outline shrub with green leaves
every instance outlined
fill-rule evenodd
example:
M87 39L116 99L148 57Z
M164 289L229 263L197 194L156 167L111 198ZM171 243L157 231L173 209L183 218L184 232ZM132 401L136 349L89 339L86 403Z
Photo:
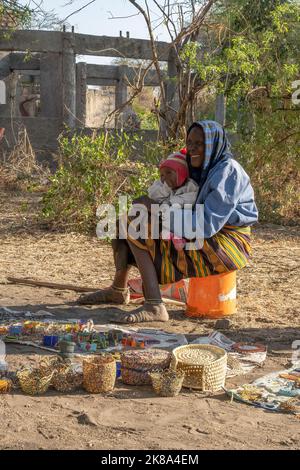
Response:
M96 211L99 204L109 203L116 204L120 195L127 195L129 201L145 193L148 187L158 176L157 164L164 155L164 149L157 146L155 150L153 143L143 144L141 137L131 136L125 133L117 134L103 132L95 137L75 135L71 138L61 136L60 143L60 166L54 175L50 179L52 184L43 199L43 216L53 227L85 232L94 231L96 224ZM141 146L143 150L143 155L139 161L133 161L141 152Z
M273 109L268 112L255 113L255 126L251 134L242 136L236 150L239 160L249 174L255 191L256 199L260 214L260 222L268 222L293 225L300 223L299 196L300 174L299 170L300 152L300 118L299 113L292 110L277 110Z

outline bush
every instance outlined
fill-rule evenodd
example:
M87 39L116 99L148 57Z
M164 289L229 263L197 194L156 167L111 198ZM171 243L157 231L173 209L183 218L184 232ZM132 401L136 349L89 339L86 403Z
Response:
M120 195L127 195L129 201L145 193L146 189L158 176L157 163L161 160L163 150L155 149L153 143L144 145L144 162L138 161L131 161L131 157L139 152L139 148L142 144L141 139L136 136L130 136L125 133L120 134L102 133L94 137L75 135L70 139L65 137L60 137L60 159L61 163L58 170L51 179L51 184L43 200L43 216L53 227L86 232L95 230L96 222L96 211L99 204L108 203L116 204Z
M158 162L174 150L181 148L182 142L171 142L167 145L159 142L143 142L143 138L126 134L103 133L93 137L75 135L71 138L60 137L60 165L57 171L50 179L50 186L43 199L43 217L52 227L67 230L86 232L94 232L97 222L96 211L99 204L108 203L117 204L119 195L127 195L129 203L135 198L145 193L152 182L159 177L158 170ZM256 115L256 125L251 135L244 134L233 151L250 176L260 214L260 221L284 224L299 224L299 206L297 199L299 184L299 159L300 155L299 135L300 121L294 111Z
M256 200L260 214L260 222L268 222L294 225L300 223L299 193L300 177L299 169L300 153L300 119L297 112L284 110L275 112L255 114L255 127L252 135L244 135L236 149L238 159L250 176L255 192Z

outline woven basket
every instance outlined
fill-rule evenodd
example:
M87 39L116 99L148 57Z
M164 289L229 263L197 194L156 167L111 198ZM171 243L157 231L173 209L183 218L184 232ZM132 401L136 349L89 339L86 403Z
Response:
M149 373L156 371L161 371L169 368L171 357L170 353L166 351L158 349L150 349L148 350L137 350L125 352L121 355L121 378L123 383L130 385L151 385L151 379Z
M63 363L58 363L52 379L51 384L54 388L56 390L60 392L71 392L76 390L82 385L83 381L83 374L74 370L71 364L62 362Z
M83 377L82 373L75 371L70 360L62 358L58 356L50 356L48 357L41 357L38 368L42 375L48 375L52 374L51 386L55 389L60 392L71 392L77 389L81 386L83 381Z
M39 369L24 369L17 372L17 376L21 388L24 393L30 395L37 395L41 394L46 393L50 385L54 372L49 373L45 374Z
M227 355L226 351L218 347L209 345L201 345L193 344L176 348L172 353L171 369L176 370L181 370L185 372L183 387L198 389L204 391L218 391L225 385L225 381L227 368Z
M116 362L114 358L109 356L97 356L83 361L83 385L85 389L90 393L103 393L111 391L114 389L116 378Z
M41 373L43 375L49 375L54 372L54 371L59 363L60 364L64 361L56 355L52 356L40 356L39 358L38 369Z
M175 397L180 393L185 375L185 371L176 370L178 371L170 370L161 371L153 372L149 374L152 382L152 386L156 394L165 397Z
M295 413L296 414L300 416L300 401L299 397L295 397L290 399L285 402L282 402L280 405L280 410L287 412Z

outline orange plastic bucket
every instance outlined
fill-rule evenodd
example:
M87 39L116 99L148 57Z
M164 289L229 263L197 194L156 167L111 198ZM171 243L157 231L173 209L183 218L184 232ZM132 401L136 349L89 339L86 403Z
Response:
M185 315L188 317L198 317L219 318L231 315L236 312L236 271L232 271L227 273L200 278L190 278L187 300L187 305Z

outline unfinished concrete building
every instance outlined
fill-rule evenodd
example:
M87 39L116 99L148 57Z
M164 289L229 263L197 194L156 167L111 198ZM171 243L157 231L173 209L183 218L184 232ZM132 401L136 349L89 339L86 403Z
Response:
M152 60L151 41L126 37L112 37L87 35L68 32L19 30L6 37L5 30L0 32L0 80L6 84L6 104L0 104L0 127L5 129L5 145L8 150L15 144L18 130L25 126L31 142L37 153L47 156L56 151L58 137L65 127L72 130L80 129L85 130L90 127L99 127L104 116L114 108L118 108L128 100L128 83L134 81L138 69L124 65L94 65L76 61L78 56L101 56L143 60ZM165 79L168 103L176 110L176 86L172 80L176 73L175 59L168 43L157 41L156 45L160 62L165 62L166 75ZM145 85L154 87L159 84L156 70L149 70L146 76ZM89 91L90 86L98 87L101 91ZM110 122L107 127L113 127L118 123ZM222 113L224 103L220 103Z

